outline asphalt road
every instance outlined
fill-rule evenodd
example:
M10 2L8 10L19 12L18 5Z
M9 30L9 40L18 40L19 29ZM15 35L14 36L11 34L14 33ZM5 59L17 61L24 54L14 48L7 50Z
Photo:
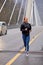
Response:
M16 59L16 61L12 60L14 61L10 64L15 65L20 65L18 64L23 65L43 65L43 51L42 53L43 49L43 31L41 34L40 32L41 30L42 32L43 28L42 26L40 27L32 27L32 31L30 35L31 35L31 37L30 42L33 38L34 40L33 39L33 43L32 41L30 47L30 52L28 58L26 57L25 53L20 53L20 58L19 55ZM17 54L19 50L20 51L23 47L23 44L22 35L19 28L16 29L9 29L7 35L1 36L0 37L0 65L11 65L6 63L10 62L8 61L10 60L14 57L15 60L15 56L19 54ZM35 38L36 35L36 39L34 39ZM40 35L37 34L39 34L40 33ZM32 62L31 63L31 61L32 61ZM38 36L37 36L37 35L38 35Z

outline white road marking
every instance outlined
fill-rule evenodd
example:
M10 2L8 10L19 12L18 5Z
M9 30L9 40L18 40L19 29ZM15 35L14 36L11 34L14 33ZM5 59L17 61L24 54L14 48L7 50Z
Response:
M16 3L15 3L11 14L8 25L10 25L11 20L14 12L15 10L15 8L17 4L17 0L16 1Z
M30 22L30 20L31 11L32 5L32 0L28 0L26 12L26 16Z
M32 26L33 24L33 5L34 7L33 2L32 0L32 6L31 11L30 22Z
M0 14L2 10L7 0L5 0L1 8L0 9Z
M22 1L19 13L17 21L17 25L18 23L18 22L20 18L20 16L22 9L23 4L24 0L22 0Z
M36 27L37 26L41 25L41 20L39 14L36 3L34 0L34 11L36 23Z

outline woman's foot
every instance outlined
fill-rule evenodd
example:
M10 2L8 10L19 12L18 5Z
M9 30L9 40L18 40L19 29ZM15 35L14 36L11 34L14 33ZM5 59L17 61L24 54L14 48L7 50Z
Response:
M26 55L27 57L29 54L27 50Z

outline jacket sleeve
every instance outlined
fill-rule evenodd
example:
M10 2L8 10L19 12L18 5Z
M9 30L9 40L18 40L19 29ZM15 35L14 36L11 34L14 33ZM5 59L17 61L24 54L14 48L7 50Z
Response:
M32 29L30 24L30 31Z
M23 28L21 24L20 29L20 31L22 31L22 27Z
M30 25L30 31L32 28L30 23Z
M25 31L25 28L23 24L22 24L20 28L20 31Z

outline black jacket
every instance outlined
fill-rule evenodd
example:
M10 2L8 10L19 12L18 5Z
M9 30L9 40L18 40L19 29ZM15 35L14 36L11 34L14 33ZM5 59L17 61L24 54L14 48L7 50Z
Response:
M29 35L31 33L29 32L31 29L31 24L27 23L23 22L25 23L22 23L20 29L22 32L22 34Z

